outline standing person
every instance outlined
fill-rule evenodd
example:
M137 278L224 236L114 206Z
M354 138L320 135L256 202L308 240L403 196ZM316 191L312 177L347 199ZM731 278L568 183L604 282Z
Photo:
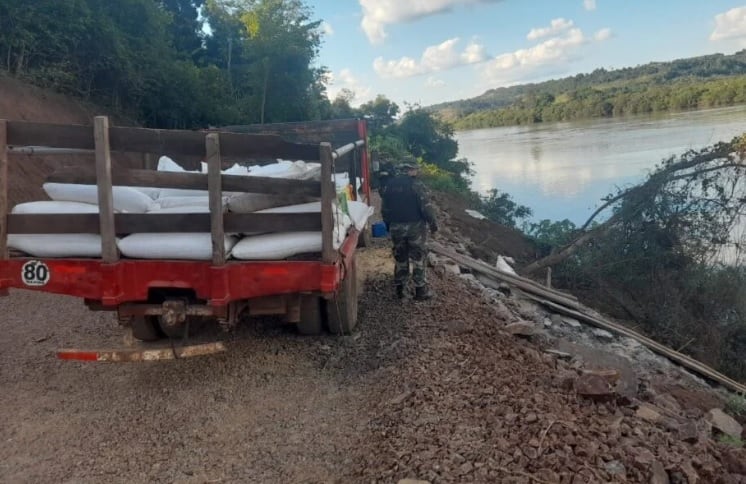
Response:
M433 297L426 280L425 266L427 255L427 231L428 225L432 234L439 229L427 192L422 182L416 179L419 172L417 165L406 163L399 166L399 174L389 179L382 194L382 217L391 235L395 262L395 281L397 297L404 298L409 276L409 261L412 260L413 272L412 276L415 286L415 300L426 300Z

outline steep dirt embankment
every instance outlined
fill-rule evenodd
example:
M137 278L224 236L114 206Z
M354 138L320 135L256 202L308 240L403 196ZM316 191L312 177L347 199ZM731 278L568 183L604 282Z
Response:
M59 124L72 124L91 125L93 116L110 114L106 110L99 108L48 90L38 88L4 76L0 76L0 119ZM22 202L47 199L41 187L45 178L58 167L92 162L92 156L62 156L50 157L15 155L10 157L9 176L9 191L8 195L11 206ZM119 163L130 165L135 162L132 157L120 157L113 158L115 165ZM131 123L115 117L117 124L126 125Z

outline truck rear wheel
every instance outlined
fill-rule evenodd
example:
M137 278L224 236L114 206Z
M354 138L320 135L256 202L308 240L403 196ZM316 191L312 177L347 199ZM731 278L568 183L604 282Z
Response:
M148 342L157 340L163 338L159 328L157 316L134 316L131 321L132 334L135 339Z
M352 259L345 278L342 282L338 291L330 300L326 301L326 326L330 333L341 335L347 335L351 334L357 323L358 309L358 291L356 261Z
M305 335L316 335L322 332L322 319L320 299L318 296L312 295L301 295L300 317L300 321L297 325L298 333Z

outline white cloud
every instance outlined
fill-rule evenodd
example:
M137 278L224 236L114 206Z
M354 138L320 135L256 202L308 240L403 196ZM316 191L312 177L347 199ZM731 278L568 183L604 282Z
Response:
M574 24L572 20L567 20L563 18L552 19L549 27L541 28L533 28L527 36L527 40L535 40L546 37L556 35L571 28Z
M596 0L584 0L584 8L589 11L592 11L596 10Z
M710 40L715 41L737 38L746 37L746 6L742 6L730 10L724 13L719 14L715 16L715 28L710 36Z
M333 35L334 34L334 30L331 24L325 21L323 21L320 26L320 30L325 34L329 36Z
M593 38L597 41L604 41L610 39L613 35L613 33L610 28L603 28L595 33Z
M484 46L472 41L462 52L458 52L456 48L460 38L452 38L434 46L427 47L423 53L419 61L406 56L396 60L385 60L379 57L374 60L373 67L377 74L384 78L403 78L451 69L458 66L478 63L488 59Z
M349 89L355 93L355 97L352 104L356 106L370 100L372 91L371 87L363 84L347 67L340 70L337 74L329 73L327 81L327 95L332 101L344 89Z
M446 85L445 81L436 78L432 76L431 76L429 77L428 77L425 83L425 87L434 88L438 88L443 87Z
M393 24L420 19L435 14L449 11L458 6L494 3L502 0L359 0L363 13L361 25L371 43L382 43L386 37L385 26Z
M522 70L533 69L566 61L571 58L574 52L581 46L590 41L579 28L573 28L561 36L554 37L527 49L520 49L513 52L500 55L485 66L484 73L488 79L494 79L510 77L512 72Z

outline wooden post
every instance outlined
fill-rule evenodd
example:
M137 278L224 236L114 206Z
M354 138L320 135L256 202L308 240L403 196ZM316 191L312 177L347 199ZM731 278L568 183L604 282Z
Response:
M8 199L7 195L8 187L8 164L7 141L7 122L4 120L0 120L0 260L4 260L8 259L8 247L7 243L8 233L7 217L8 211Z
M94 120L94 133L97 181L100 231L102 247L102 258L105 263L114 263L120 258L116 244L116 236L113 203L113 193L111 167L111 158L109 138L109 122L107 116L96 116Z
M547 267L546 280L546 286L549 288L553 287L552 286L552 269L551 267Z
M224 265L226 261L222 196L222 179L221 164L220 141L218 133L211 133L206 136L206 158L208 166L208 180L209 202L211 222L213 265L218 266Z
M335 261L335 251L333 245L333 236L334 222L332 208L332 204L336 197L336 192L332 177L334 170L331 144L327 142L320 143L320 151L319 155L321 164L321 206L322 228L322 262L329 265Z
M157 170L158 163L158 159L155 153L143 153L143 168L147 170Z

